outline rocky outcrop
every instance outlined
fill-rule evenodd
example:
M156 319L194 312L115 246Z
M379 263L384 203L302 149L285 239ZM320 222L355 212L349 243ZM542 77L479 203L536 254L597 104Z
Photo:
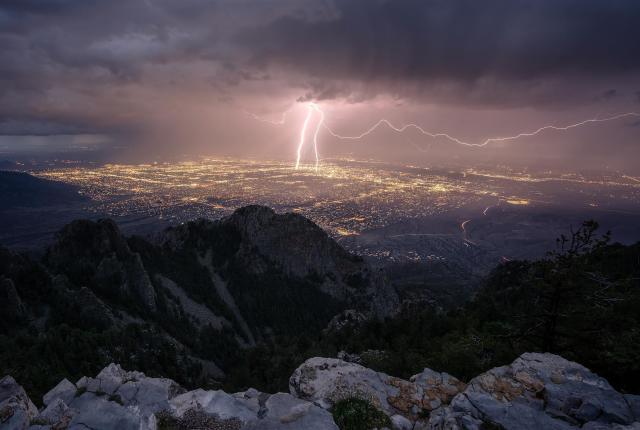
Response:
M454 397L449 405L433 412L425 428L442 430L495 428L508 430L513 429L575 429L636 428L640 426L631 401L613 389L606 380L592 373L585 367L552 354L525 353L508 366L495 368L471 380L466 390Z
M253 389L234 394L199 389L187 392L170 379L148 377L139 372L128 372L114 364L107 366L94 378L83 377L74 384L65 379L43 397L44 407L39 413L21 387L8 375L0 381L0 427L11 429L121 429L125 430L190 429L268 430L273 429L306 430L338 430L330 411L341 400L356 398L366 400L389 417L393 430L536 430L540 429L561 430L636 430L640 429L638 410L640 396L619 394L607 381L580 365L551 354L525 353L509 365L492 369L465 384L450 375L425 369L407 381L377 372L357 364L326 358L311 358L296 369L290 379L290 393L266 394Z
M330 409L333 405L341 400L355 397L367 400L394 420L413 423L426 414L446 403L454 396L465 388L465 384L447 374L441 374L428 369L413 377L408 381L377 372L360 365L337 359L315 357L308 360L295 370L290 379L290 392L299 398L313 402L326 409Z
M44 407L39 413L22 390L11 377L5 377L0 385L0 399L2 407L2 428L19 429L49 429L154 430L159 428L248 430L253 429L326 430L338 430L329 412L317 406L286 393L268 394L252 389L240 393L230 394L220 391L207 391L200 389L187 392L172 380L163 378L150 378L139 372L129 372L112 363L105 368L94 378L83 377L74 384L65 379L43 397Z
M311 358L297 368L290 380L290 392L296 396L328 409L341 400L354 397L367 400L390 417L396 428L420 430L474 430L493 429L506 430L549 429L568 430L581 428L587 430L640 428L638 414L639 396L623 395L614 390L605 379L597 376L581 365L551 354L526 353L509 365L493 369L475 378L467 385L448 374L426 369L407 381L374 371L357 364L335 359Z
M5 376L0 381L0 428L8 430L20 430L28 428L31 420L38 414L38 410L29 398L22 387L10 376Z

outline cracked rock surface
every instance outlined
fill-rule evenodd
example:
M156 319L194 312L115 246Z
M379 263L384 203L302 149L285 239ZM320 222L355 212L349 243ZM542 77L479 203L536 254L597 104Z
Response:
M608 382L581 365L553 354L525 353L509 365L495 368L472 379L465 390L453 398L449 406L440 408L433 412L425 428L442 430L494 428L503 429L541 429L558 430L582 428L586 430L609 429L639 429L638 416L634 416L633 403L612 388Z
M37 415L38 411L27 395L23 388L10 376L5 376L0 381L0 428L11 430L20 430L28 427L31 419Z
M295 370L290 380L290 392L299 398L313 402L326 409L330 408L338 401L352 397L365 399L391 417L398 415L413 423L420 417L439 407L443 404L448 404L449 400L465 388L465 384L448 374L435 372L426 368L422 373L415 375L408 381L375 371L358 364L336 359L314 357L307 360ZM394 421L405 423L405 420L396 417Z
M329 412L309 402L298 399L287 393L267 394L251 389L241 393L229 394L221 390L209 391L199 389L187 392L171 379L147 377L141 372L123 370L119 365L110 364L94 378L83 377L74 384L65 379L43 397L44 409L39 413L22 388L9 375L2 380L2 392L7 394L6 402L2 403L3 410L10 411L0 428L42 430L111 430L154 430L160 428L230 430L253 429L338 430Z
M43 397L44 407L39 411L14 379L7 375L0 380L0 429L61 430L158 430L162 429L183 430L195 429L204 430L338 430L329 409L341 400L355 397L367 400L389 417L393 430L574 430L640 430L640 396L619 393L605 380L579 364L551 354L525 353L509 365L491 369L465 384L450 375L427 369L407 380L393 377L357 364L331 358L311 358L298 367L290 378L290 393L267 394L254 389L232 394L219 390L196 389L188 392L170 379L148 377L140 372L123 370L119 365L112 364L103 369L95 378L83 377L75 383L64 379Z

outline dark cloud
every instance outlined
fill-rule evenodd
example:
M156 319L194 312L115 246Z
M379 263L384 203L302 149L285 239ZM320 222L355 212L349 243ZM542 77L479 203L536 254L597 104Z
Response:
M495 107L535 107L555 103L576 104L635 99L640 72L640 2L634 0L391 0L133 0L5 0L0 3L0 124L0 132L17 134L74 131L138 129L144 121L156 121L162 108L199 97L229 104L244 97L255 97L259 91L292 94L300 101L337 99L357 103L383 94L395 100Z
M519 82L550 79L590 79L597 77L637 74L640 70L640 3L632 0L560 0L536 1L526 0L452 1L398 0L394 1L364 0L345 0L334 3L338 11L336 19L311 21L291 16L286 16L240 37L250 47L258 63L285 64L311 77L331 80L413 82L426 84L443 81L470 85L487 78Z

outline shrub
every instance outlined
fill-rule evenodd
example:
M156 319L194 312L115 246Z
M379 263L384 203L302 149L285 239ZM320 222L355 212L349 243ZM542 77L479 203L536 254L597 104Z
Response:
M385 427L391 428L390 419L381 411L374 406L369 401L357 398L347 398L336 403L331 410L335 422L341 430L366 430L379 429Z

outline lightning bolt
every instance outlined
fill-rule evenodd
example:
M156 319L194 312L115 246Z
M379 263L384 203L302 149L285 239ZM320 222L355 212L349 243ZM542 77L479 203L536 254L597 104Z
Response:
M302 150L305 144L305 141L308 125L314 112L316 112L321 116L317 124L313 136L313 146L315 157L315 170L318 171L320 159L318 149L318 139L320 131L324 124L325 118L324 112L314 103L309 103L307 106L307 114L301 131L299 143L297 150L297 157L295 167L295 169L299 169Z
M630 112L616 115L604 118L595 118L564 126L547 125L539 128L531 132L524 132L511 136L489 138L480 143L471 143L463 141L446 133L433 133L423 129L421 126L411 123L398 127L393 124L387 119L381 119L371 127L359 135L347 136L336 133L332 129L325 125L325 128L329 134L338 139L345 140L359 140L371 134L382 125L386 125L390 129L399 133L403 133L408 129L412 128L424 135L434 138L445 138L452 142L465 146L472 147L484 147L493 142L501 142L519 139L525 137L532 137L537 135L544 131L549 130L564 131L579 127L591 123L595 123L606 122L633 116L640 117L640 113Z
M308 111L302 127L299 144L297 150L297 157L295 167L296 171L299 167L300 161L302 148L304 147L306 133L307 127L308 129L308 124L312 116L314 109L312 104L308 104Z
M307 114L303 124L297 149L297 156L295 168L299 168L302 150L305 144L307 129L314 112L320 115L313 137L313 141L315 157L315 169L318 170L319 164L318 141L321 128L325 129L332 137L342 140L360 140L370 135L383 125L398 133L403 133L409 129L414 129L423 135L433 138L444 138L454 143L469 147L484 147L494 142L505 142L527 137L532 137L548 130L565 131L593 123L599 123L612 121L630 117L640 117L640 113L632 112L623 113L603 118L592 118L564 126L546 125L529 132L522 132L512 136L494 137L488 138L479 143L467 142L446 133L428 131L416 124L412 123L397 126L387 119L381 119L364 132L356 135L342 135L332 130L325 122L325 114L315 102L307 103ZM244 111L256 120L276 125L283 125L286 121L286 117L292 107L282 114L281 119L277 121L265 119L249 112ZM419 150L419 146L413 145Z

